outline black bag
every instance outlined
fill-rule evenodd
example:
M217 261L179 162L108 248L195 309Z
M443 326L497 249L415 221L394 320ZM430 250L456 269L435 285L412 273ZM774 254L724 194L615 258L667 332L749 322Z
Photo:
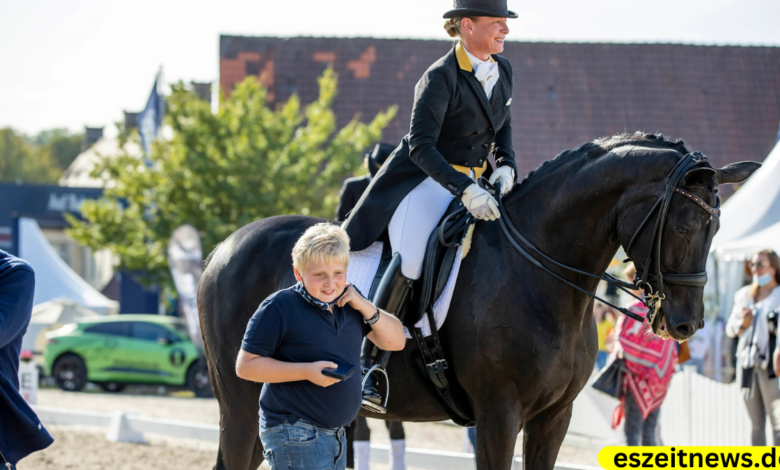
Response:
M767 369L769 378L771 379L777 377L774 371L774 354L777 344L777 340L778 318L779 310L773 310L767 314L768 329L769 335L769 346L768 351L769 357L769 361Z
M751 390L753 383L752 384L754 366L749 368L742 367L741 388ZM748 349L747 353L750 354L750 350L754 347L753 344L755 337L755 330L756 332L755 323L755 311L753 308L753 320L751 336L750 340L747 344ZM752 395L752 392L749 393Z
M617 399L621 399L623 394L623 384L625 368L625 360L614 357L599 373L597 378L592 385L595 389L607 394Z

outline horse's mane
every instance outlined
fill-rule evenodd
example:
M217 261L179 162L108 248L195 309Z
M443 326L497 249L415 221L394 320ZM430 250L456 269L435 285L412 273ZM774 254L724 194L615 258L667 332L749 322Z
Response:
M536 169L530 172L519 184L514 186L513 192L522 191L532 180L553 172L565 164L580 159L588 161L602 157L617 148L629 145L674 149L684 155L689 153L682 140L673 141L669 140L662 134L649 134L642 132L637 132L633 134L624 133L609 137L604 137L585 143L574 149L563 151L552 159L545 162Z

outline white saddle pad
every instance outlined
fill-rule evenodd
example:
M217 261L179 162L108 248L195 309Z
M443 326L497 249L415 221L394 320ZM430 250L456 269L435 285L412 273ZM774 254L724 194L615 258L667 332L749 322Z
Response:
M347 280L358 288L363 295L368 296L381 259L383 247L383 242L376 242L364 250L350 253L350 262L348 267ZM435 302L433 307L436 329L440 329L446 318L452 297L460 266L463 246L459 246L448 281L441 295ZM432 333L426 316L414 326L421 329L425 337ZM411 338L408 330L404 328L406 337Z

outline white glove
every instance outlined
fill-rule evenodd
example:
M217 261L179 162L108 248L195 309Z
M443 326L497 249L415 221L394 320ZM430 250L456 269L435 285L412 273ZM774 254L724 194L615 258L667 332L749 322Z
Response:
M465 189L461 199L468 211L475 217L482 220L488 220L493 221L500 217L497 203L493 196L487 191L475 183Z
M496 181L499 181L501 185L501 196L502 196L511 190L516 180L514 169L509 166L503 166L496 169L492 174L489 180L490 185L494 185Z

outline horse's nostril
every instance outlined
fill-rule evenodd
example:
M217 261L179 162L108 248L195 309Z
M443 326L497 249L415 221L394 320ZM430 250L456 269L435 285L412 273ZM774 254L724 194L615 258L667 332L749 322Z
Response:
M695 331L695 326L691 323L685 323L675 327L675 332L678 336L687 337L692 336Z

